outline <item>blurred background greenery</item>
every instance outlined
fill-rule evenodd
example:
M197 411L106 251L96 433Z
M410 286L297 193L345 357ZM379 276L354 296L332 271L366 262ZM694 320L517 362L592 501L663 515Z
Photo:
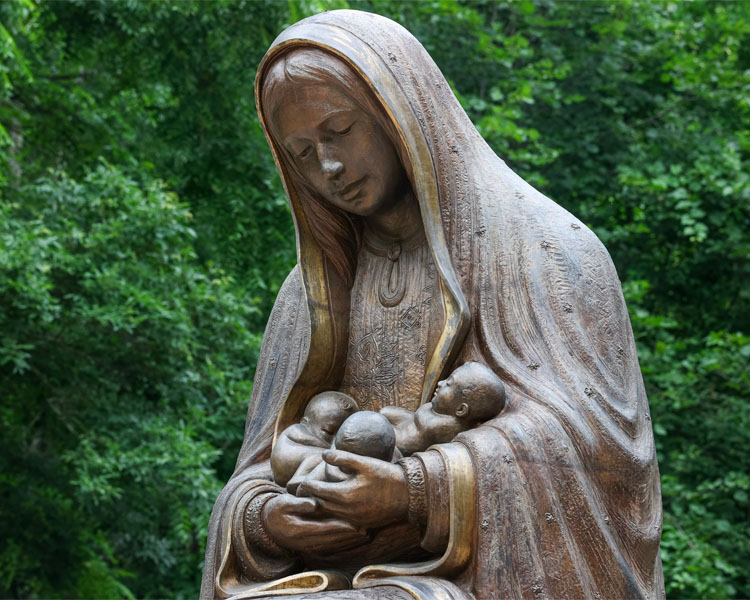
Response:
M228 2L103 0L56 2L0 1L0 597L120 598L197 597L207 521L214 499L234 467L263 327L279 286L295 259L293 227L275 168L256 118L252 89L256 66L276 33L302 17L328 8L357 7L391 17L410 29L433 55L481 133L517 172L590 225L609 248L623 282L650 399L661 472L665 510L662 549L669 598L750 597L750 442L750 169L750 2L604 2L309 0Z

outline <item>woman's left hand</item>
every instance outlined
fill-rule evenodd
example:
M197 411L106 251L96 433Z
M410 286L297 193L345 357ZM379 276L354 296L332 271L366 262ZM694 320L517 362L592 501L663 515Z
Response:
M329 464L337 466L347 473L351 473L351 477L342 482L306 481L302 485L317 501L319 506L333 515L364 528L380 527L406 518L408 506L408 485L403 469L396 464L339 450L331 450L323 453L323 459Z

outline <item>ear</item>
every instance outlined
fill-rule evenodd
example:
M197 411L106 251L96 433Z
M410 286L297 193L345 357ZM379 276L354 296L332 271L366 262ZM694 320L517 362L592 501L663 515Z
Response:
M462 418L468 415L469 411L469 407L467 403L463 402L456 408L455 415L457 417Z

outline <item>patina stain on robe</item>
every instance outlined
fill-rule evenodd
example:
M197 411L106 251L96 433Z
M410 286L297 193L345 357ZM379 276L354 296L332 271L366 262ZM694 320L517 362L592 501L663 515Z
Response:
M471 523L456 522L451 535L471 548L460 569L448 575L421 571L390 579L415 597L492 598L662 598L664 590L659 548L661 530L661 499L651 424L628 315L615 269L603 245L581 222L519 178L492 152L466 116L439 70L416 39L400 26L384 18L355 11L333 11L305 19L281 34L268 53L273 56L291 47L310 45L334 52L360 73L396 124L408 157L410 175L446 300L446 325L424 385L423 401L428 398L438 378L465 360L483 361L503 379L508 395L508 406L497 419L463 434L445 448L447 464L451 451L470 455L471 478L452 482L453 490L470 483L475 491ZM318 336L326 332L337 353L346 349L346 331L326 329L327 317L315 312L321 305L330 307L331 322L349 314L349 306L337 307L336 295L311 276L325 270L295 204L295 192L276 153L297 224L300 265L293 270L278 297L266 331L237 469L219 498L210 521L202 598L226 597L216 584L220 569L232 572L237 542L232 540L232 510L244 489L272 478L267 463L279 414L285 423L303 408L299 399L340 379L341 374L323 373L325 365L312 368ZM395 588L361 590L356 597L384 597ZM235 591L243 588L242 576L237 574Z

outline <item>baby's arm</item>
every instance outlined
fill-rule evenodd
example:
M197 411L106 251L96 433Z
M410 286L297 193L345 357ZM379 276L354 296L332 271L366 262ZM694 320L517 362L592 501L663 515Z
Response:
M287 491L291 494L296 495L299 486L311 472L315 470L322 462L322 456L323 448L321 448L319 452L313 452L302 460L295 472L286 485Z
M380 409L380 414L386 417L391 424L395 427L404 421L413 419L414 413L404 408L393 406L388 406Z

